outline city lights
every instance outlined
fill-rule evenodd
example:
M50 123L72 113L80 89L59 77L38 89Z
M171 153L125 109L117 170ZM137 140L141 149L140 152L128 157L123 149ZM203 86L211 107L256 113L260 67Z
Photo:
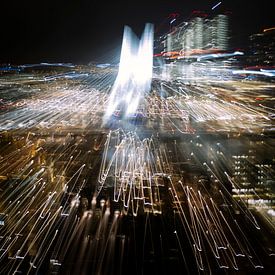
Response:
M180 15L175 13L168 17L168 31L158 39L152 24L147 23L139 39L128 25L124 27L119 64L105 62L87 65L76 65L69 63L47 63L3 66L0 71L0 274L228 274L250 274L261 272L274 273L275 193L274 88L274 28L266 28L263 32L249 36L251 51L230 48L228 13L215 14L226 4L222 1L209 8L214 14L210 15L195 10L189 19L180 22Z

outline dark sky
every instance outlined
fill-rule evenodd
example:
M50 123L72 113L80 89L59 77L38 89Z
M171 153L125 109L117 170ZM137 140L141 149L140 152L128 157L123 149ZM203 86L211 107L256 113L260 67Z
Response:
M130 25L136 33L140 35L146 22L154 23L156 29L163 30L168 26L167 16L172 13L179 13L179 21L187 20L193 10L201 10L211 14L211 7L220 1L206 0L119 0L35 0L8 0L5 7L1 7L1 25L0 34L1 40L0 63L8 62L12 64L38 62L67 62L86 63L93 60L108 61L111 57L119 54L124 24ZM271 0L251 1L245 0L225 0L215 11L231 11L231 23L232 33L242 45L242 39L249 34L259 31L266 27L275 26L274 11Z

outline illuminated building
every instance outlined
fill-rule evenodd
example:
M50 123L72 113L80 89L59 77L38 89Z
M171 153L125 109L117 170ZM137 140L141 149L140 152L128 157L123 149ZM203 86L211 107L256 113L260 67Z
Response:
M256 157L256 155L259 156L260 150L249 150L248 154L233 155L232 158L232 185L233 196L238 200L245 200L249 207L254 207L266 208L273 207L275 203L275 198L272 190L274 183L274 161L270 159L269 155L267 159ZM261 141L256 141L254 145L264 144Z
M249 65L254 66L275 66L275 28L269 28L264 30L260 33L254 34L249 37L250 43L250 54L247 61Z
M229 37L228 34L228 16L220 14L211 19L205 18L205 14L198 13L197 15L188 22L183 22L174 28L166 35L162 37L162 41L159 43L163 44L163 48L162 55L172 58L179 57L181 58L204 53L208 51L222 51L227 50ZM160 49L160 46L155 48Z
M233 178L234 182L236 185L234 189L239 189L250 188L252 185L254 181L256 174L254 170L254 167L253 162L255 158L256 157L252 155L248 155L242 154L244 155L234 155L232 156L233 162Z
M227 50L228 46L228 20L226 15L218 15L213 19L211 23L212 27L212 47L221 50Z

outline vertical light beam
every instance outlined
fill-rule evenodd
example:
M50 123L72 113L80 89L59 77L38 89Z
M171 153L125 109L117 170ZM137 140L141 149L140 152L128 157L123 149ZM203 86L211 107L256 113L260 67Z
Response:
M153 58L153 25L148 23L147 23L140 41L128 26L125 26L124 31L122 46L119 69L117 77L110 94L108 106L103 119L103 123L106 123L115 111L119 111L122 117L126 117L136 112L138 108L140 101L144 96L145 93L149 92L151 85Z

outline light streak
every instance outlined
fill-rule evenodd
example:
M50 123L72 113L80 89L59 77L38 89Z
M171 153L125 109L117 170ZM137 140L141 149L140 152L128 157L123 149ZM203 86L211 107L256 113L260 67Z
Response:
M163 165L159 160L162 159L160 152L156 150L152 139L148 139L140 140L135 133L121 133L117 131L109 133L106 141L98 181L99 182L98 191L99 195L108 178L112 178L114 182L113 184L114 190L114 201L122 200L126 213L130 208L134 215L138 214L140 206L145 208L145 211L160 212L161 210L159 202L160 200L158 193L159 177L166 175L167 173ZM109 143L115 139L113 144Z
M117 258L120 272L124 269L125 252L137 246L143 251L141 268L143 270L148 239L154 258L157 254L155 242L161 241L161 257L171 257L165 252L172 248L171 239L175 240L180 262L185 266L181 271L189 271L189 257L196 272L212 273L218 269L240 270L244 261L250 270L263 268L266 261L262 255L258 255L254 244L265 246L264 239L254 240L248 232L247 227L258 236L264 233L262 225L257 219L258 214L268 225L270 230L274 230L271 191L262 183L274 174L274 167L270 164L263 166L257 150L270 160L273 142L264 134L274 128L272 97L269 92L275 86L271 83L243 81L236 80L229 60L204 61L203 52L192 51L202 59L191 64L180 63L165 65L152 78L152 26L148 24L140 41L132 36L130 29L126 27L117 79L115 70L105 63L90 72L80 72L74 65L72 73L48 75L19 75L1 80L1 104L7 104L0 111L1 144L0 149L0 263L5 274L20 272L23 264L30 263L29 273L40 270L47 258L51 258L49 265L54 268L68 270L67 262L74 262L73 274L89 272L96 274L107 273L108 266L118 266L115 262ZM139 233L133 228L140 218L144 218L145 225L140 243L130 245ZM242 52L216 53L206 57L231 57ZM245 149L253 151L237 157L232 155L236 144L240 151ZM126 233L120 228L120 222L130 221L132 228ZM262 249L267 256L274 256L274 248L270 244ZM249 175L255 177L254 170L259 172L259 181L248 180ZM156 224L154 218L169 229L152 228ZM257 147L249 137L250 133L257 141ZM246 187L240 179L246 177ZM274 73L263 69L260 73ZM238 174L242 168L246 175ZM136 267L137 274L144 271ZM174 224L170 219L174 215ZM17 92L13 94L14 86Z
M255 70L233 70L232 73L235 74L247 74L262 75L270 77L274 77L275 76L275 72L271 70L272 71L266 70L257 71Z
M119 69L117 77L111 91L107 110L106 110L103 123L106 123L114 112L118 110L127 117L128 116L135 113L138 107L140 101L143 97L145 93L149 92L151 83L153 58L153 26L150 24L146 24L144 32L139 43L129 27L125 26L124 32Z
M213 10L219 6L222 2L221 1L219 2L212 7L211 9Z
M174 20L173 18L170 22L170 25L177 20L176 19L175 17Z

